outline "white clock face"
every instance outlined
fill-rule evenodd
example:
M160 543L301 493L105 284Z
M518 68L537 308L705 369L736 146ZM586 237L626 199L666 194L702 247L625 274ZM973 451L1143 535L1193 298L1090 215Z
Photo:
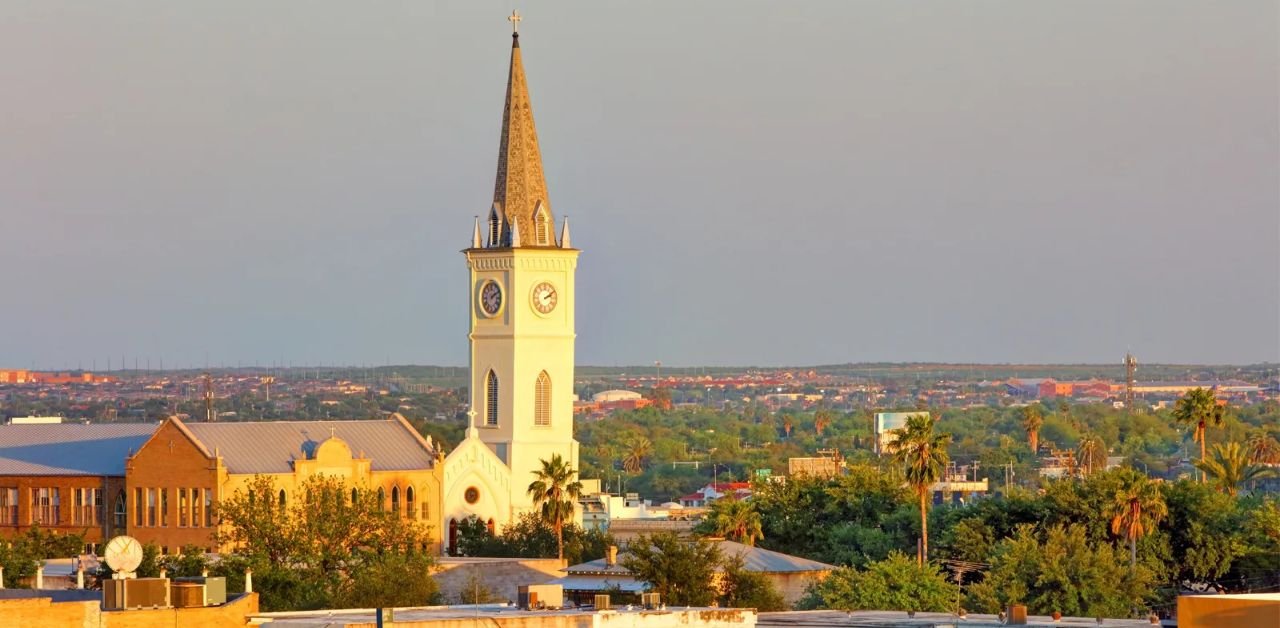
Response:
M532 293L532 305L536 311L543 314L547 314L555 309L558 299L558 295L554 286L548 282L541 282L534 287Z
M503 297L501 287L495 281L488 281L482 286L479 296L479 301L482 311L486 316L491 317L496 316L501 309Z

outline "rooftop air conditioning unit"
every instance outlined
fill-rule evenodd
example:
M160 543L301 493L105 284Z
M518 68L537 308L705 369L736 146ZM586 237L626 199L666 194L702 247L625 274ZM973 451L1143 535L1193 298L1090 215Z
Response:
M595 610L610 610L611 608L610 596L606 594L599 594L594 596L594 606Z

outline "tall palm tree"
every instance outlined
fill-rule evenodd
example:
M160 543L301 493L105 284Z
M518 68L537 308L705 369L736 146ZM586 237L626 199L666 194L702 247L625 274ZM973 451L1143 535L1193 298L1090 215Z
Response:
M1280 464L1280 443L1263 429L1258 429L1249 436L1246 442L1246 449L1248 453L1250 462L1257 464Z
M1210 458L1195 462L1196 467L1212 479L1218 490L1232 496L1236 495L1240 484L1273 475L1275 470L1269 467L1252 462L1243 447L1238 442L1229 442L1225 444L1215 444Z
M1136 568L1136 541L1153 530L1168 513L1163 494L1157 484L1135 470L1121 476L1121 486L1117 491L1108 507L1106 514L1110 519L1111 533L1129 540L1132 568Z
M832 412L824 408L818 410L815 414L815 430L818 436L821 437L826 428L832 423Z
M939 434L934 432L934 420L927 414L917 414L908 418L905 426L892 432L893 437L887 448L895 465L900 465L908 484L918 499L920 510L922 534L918 555L918 564L923 565L926 559L928 547L927 512L932 486L942 478L949 460L947 449L951 438L950 434Z
M1079 466L1079 470L1082 475L1088 475L1095 471L1105 468L1107 449L1105 443L1100 436L1095 433L1088 433L1082 437L1076 452L1076 458Z
M1043 424L1043 415L1039 404L1031 404L1022 408L1022 424L1028 435L1028 442L1034 456L1037 451L1039 443L1039 431Z
M628 442L626 455L623 459L623 466L626 471L630 473L637 474L643 471L648 458L652 453L652 443L646 438L638 436Z
M1225 408L1218 405L1216 397L1212 390L1198 387L1187 392L1176 403L1173 415L1177 421L1193 427L1193 438L1200 446L1202 461L1206 460L1206 431L1208 427L1221 427L1225 420ZM1202 474L1201 481L1206 481Z
M713 534L754 547L755 541L764 538L761 516L749 502L726 497L717 500L712 503L711 510L708 517Z
M789 414L784 414L783 416L782 423L785 434L787 438L789 438L794 425L793 417Z
M575 479L577 472L558 454L553 454L550 460L541 460L541 469L532 472L536 479L529 486L527 492L536 504L541 505L541 513L543 521L551 525L556 533L558 553L558 558L563 559L563 528L565 521L572 518L577 501L581 497L582 484Z

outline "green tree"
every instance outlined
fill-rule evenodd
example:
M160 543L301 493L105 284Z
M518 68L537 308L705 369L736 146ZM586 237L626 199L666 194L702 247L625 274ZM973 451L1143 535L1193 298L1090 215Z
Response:
M1111 533L1126 539L1130 547L1130 565L1134 570L1137 566L1136 549L1137 540L1154 531L1159 522L1168 514L1166 503L1158 485L1136 471L1132 471L1121 478L1122 484L1115 494L1105 513L1110 522Z
M376 492L365 487L353 489L341 479L320 475L309 478L283 508L279 504L277 487L270 476L257 476L248 486L220 504L218 514L223 526L218 533L218 541L237 548L232 557L224 556L214 570L238 581L245 568L253 568L255 589L261 593L262 606L268 610L303 610L347 605L367 607L393 600L398 605L422 605L435 600L434 583L428 584L423 571L431 562L423 551L430 543L425 524L383 509ZM377 590L387 582L398 582L384 593Z
M1235 442L1215 444L1212 450L1212 457L1194 462L1195 466L1212 480L1212 485L1220 491L1232 496L1236 495L1240 485L1258 479L1272 476L1275 472L1273 468L1252 462L1245 449Z
M920 565L901 552L893 552L884 560L870 563L865 570L843 567L835 571L819 583L812 585L798 606L804 609L927 611L940 612L949 610L954 603L955 587L947 582L946 576L934 564Z
M1044 423L1042 410L1040 404L1031 404L1022 408L1021 413L1022 417L1022 426L1027 435L1028 443L1033 454L1038 451L1039 439L1039 432Z
M628 551L618 563L639 581L646 583L649 590L661 594L663 600L674 606L708 606L717 596L714 587L715 574L722 561L722 554L715 545L705 540L686 541L671 533L660 533L650 536L641 535L628 544Z
M919 504L921 528L920 546L917 555L917 564L924 565L928 552L928 505L933 485L942 478L949 460L947 449L950 439L950 434L935 434L934 421L927 413L909 417L904 427L893 431L894 438L889 444L893 462L901 467L907 483L915 494Z
M1251 433L1246 442L1246 448L1248 452L1250 462L1257 464L1280 464L1280 442L1266 431L1259 429Z
M541 460L541 468L532 472L536 479L528 486L527 493L541 509L542 518L554 529L557 541L557 555L560 560L564 558L563 528L566 520L571 520L578 500L581 496L582 484L575 479L576 471L558 454L553 454L551 460Z
M1216 397L1212 390L1198 387L1188 391L1176 402L1173 413L1175 420L1189 426L1193 429L1193 440L1200 445L1201 461L1206 460L1206 432L1208 427L1221 427L1225 421L1225 407L1218 404Z
M741 556L731 555L724 559L721 583L720 606L730 608L753 608L760 612L773 612L787 610L787 604L783 597L765 574L747 570Z
M211 564L206 555L203 548L190 544L182 547L179 554L167 556L160 560L170 577L191 577L200 576L203 571L209 568Z
M993 613L1011 603L1025 603L1032 614L1049 614L1056 611L1066 615L1119 617L1129 615L1132 608L1142 605L1153 583L1151 572L1144 568L1126 569L1117 550L1106 544L1091 544L1082 525L1054 525L1038 535L1035 526L1028 524L1019 527L1013 537L1000 542L990 558L991 566L982 582L970 585L967 606L979 611Z
M818 437L822 437L826 428L831 425L833 417L832 413L829 409L821 408L815 412L814 421L815 430Z
M757 540L763 538L761 518L751 502L725 497L712 502L710 511L696 529L700 533L716 536L753 546Z

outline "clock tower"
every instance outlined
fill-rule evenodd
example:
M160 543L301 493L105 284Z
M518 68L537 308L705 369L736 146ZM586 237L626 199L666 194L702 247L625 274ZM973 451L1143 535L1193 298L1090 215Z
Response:
M579 251L571 246L568 219L557 225L549 201L522 60L518 31L513 37L493 199L485 218L477 218L469 247L463 251L468 267L470 367L470 421L466 439L446 460L443 523L447 530L470 515L491 522L496 531L535 506L526 493L536 470L557 454L575 469L578 465L578 444L573 438L574 318L575 272Z

